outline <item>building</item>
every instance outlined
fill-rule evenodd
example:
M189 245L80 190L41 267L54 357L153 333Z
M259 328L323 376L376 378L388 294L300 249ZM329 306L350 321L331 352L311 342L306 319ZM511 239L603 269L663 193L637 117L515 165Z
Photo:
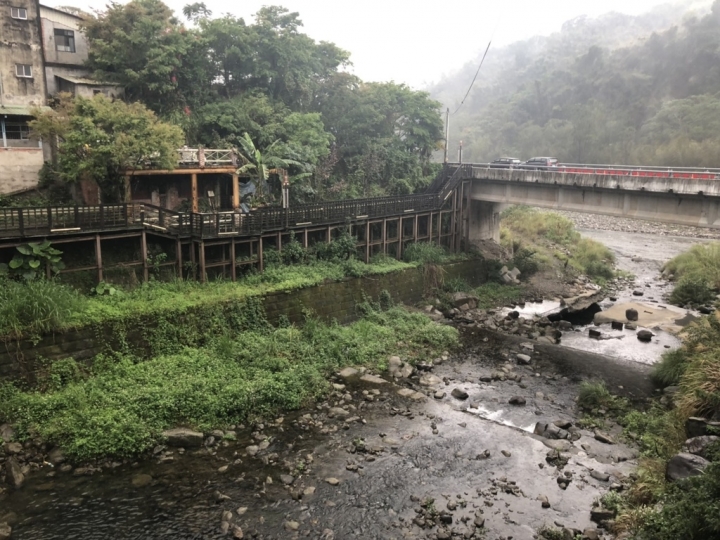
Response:
M40 12L42 35L42 42L44 53L45 76L47 83L47 94L52 96L60 92L68 92L75 96L90 97L98 93L114 98L122 95L122 89L111 83L106 83L92 79L90 72L84 65L88 57L88 43L80 28L83 17L75 13L42 5L40 5Z
M31 137L28 125L33 108L45 106L47 91L45 77L39 4L37 0L0 0L0 133L2 137L0 144L0 194L15 193L35 187L38 181L38 174L47 156L42 142Z

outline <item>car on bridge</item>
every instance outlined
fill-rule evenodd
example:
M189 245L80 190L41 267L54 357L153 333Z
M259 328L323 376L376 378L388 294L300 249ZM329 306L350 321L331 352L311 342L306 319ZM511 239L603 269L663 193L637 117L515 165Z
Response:
M502 157L489 163L489 168L515 168L519 167L522 163L521 159L510 157Z
M542 170L550 168L557 168L559 165L557 158L549 157L534 157L522 164L519 168L530 170Z

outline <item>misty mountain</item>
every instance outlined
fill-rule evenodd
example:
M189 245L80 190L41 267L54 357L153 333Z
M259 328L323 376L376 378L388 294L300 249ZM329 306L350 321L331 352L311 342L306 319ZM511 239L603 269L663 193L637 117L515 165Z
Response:
M554 155L564 162L589 163L637 163L674 166L720 166L720 0L714 2L692 1L661 6L639 17L612 13L597 18L579 17L563 24L561 31L546 37L534 37L490 52L470 95L457 114L451 116L451 157L455 153L459 140L463 140L466 160L479 162L510 154L525 159L535 155ZM431 94L455 112L479 64L479 56L457 73L442 80L431 89Z

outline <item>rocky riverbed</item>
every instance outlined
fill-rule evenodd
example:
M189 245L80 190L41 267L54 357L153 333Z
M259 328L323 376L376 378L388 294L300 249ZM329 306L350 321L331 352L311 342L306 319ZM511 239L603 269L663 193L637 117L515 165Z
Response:
M551 357L522 342L511 344L494 334L465 329L463 353L445 356L415 371L395 357L385 378L348 369L336 376L333 395L315 408L265 424L168 441L173 444L156 448L152 459L142 462L78 468L41 466L27 477L22 488L4 496L0 520L11 523L14 539L107 538L329 538L389 539L412 538L533 538L544 525L583 534L588 538L603 537L599 525L612 517L592 504L610 489L621 490L634 469L637 452L620 442L619 428L609 421L602 432L579 427L574 403L578 381L572 374L564 374ZM33 450L23 446L12 458L21 463Z

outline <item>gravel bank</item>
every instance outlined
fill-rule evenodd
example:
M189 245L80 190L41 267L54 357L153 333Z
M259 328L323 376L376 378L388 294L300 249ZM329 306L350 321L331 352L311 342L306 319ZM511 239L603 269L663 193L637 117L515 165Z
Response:
M716 230L699 227L684 226L626 218L619 218L610 216L563 211L553 211L573 221L577 229L589 229L622 232L643 233L664 236L673 236L708 239L720 239L720 230Z

